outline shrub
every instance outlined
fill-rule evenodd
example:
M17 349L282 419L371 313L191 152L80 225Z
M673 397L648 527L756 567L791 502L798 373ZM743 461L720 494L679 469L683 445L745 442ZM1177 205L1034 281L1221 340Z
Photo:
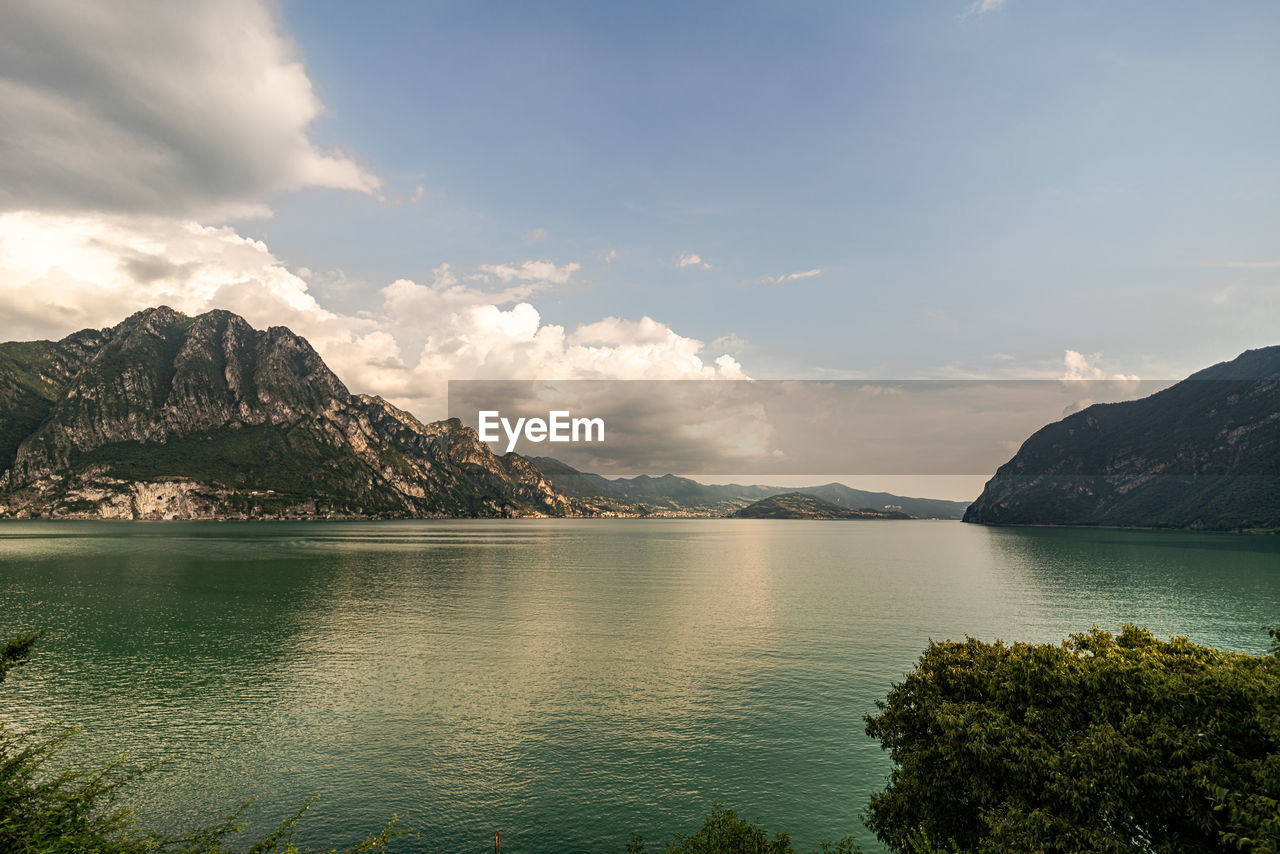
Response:
M757 823L748 822L735 811L716 803L702 826L693 835L678 835L661 849L661 854L796 854L788 834L778 833L771 839L766 829ZM819 854L858 854L862 849L848 836L833 844L826 841L820 844ZM647 854L644 840L635 834L627 847L627 854Z
M1280 828L1280 658L1223 652L1176 637L1163 642L1144 630L1127 624L1116 636L1096 629L1056 645L985 643L977 641L930 643L917 666L867 718L866 733L878 739L896 762L886 790L871 797L866 822L882 841L899 851L931 850L922 840L970 852L1143 852L1277 851Z

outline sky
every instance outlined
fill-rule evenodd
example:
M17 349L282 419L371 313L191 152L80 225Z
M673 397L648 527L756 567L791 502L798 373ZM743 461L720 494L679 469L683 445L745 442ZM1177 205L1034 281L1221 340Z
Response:
M447 379L755 379L1176 378L1250 348L1280 343L1280 112L1274 105L1280 70L1280 5L1268 2L949 0L921 3L517 3L194 0L185 3L0 0L0 339L58 337L162 302L188 312L228 307L259 326L286 325L308 338L353 391L380 394L425 418L441 417Z

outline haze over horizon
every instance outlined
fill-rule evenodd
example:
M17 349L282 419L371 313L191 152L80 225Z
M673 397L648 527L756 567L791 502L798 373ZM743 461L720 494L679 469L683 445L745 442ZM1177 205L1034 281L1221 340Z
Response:
M379 394L425 419L443 416L444 383L451 379L646 379L1177 378L1250 348L1277 343L1280 117L1267 108L1280 64L1274 45L1280 11L1273 3L1037 4L1022 0L959 0L922 6L675 4L598 7L575 3L488 7L400 2L365 9L327 0L201 0L181 5L7 0L0 35L0 303L6 340L62 336L80 328L113 325L133 310L164 303L189 313L226 307L258 326L285 325L309 339L353 391Z

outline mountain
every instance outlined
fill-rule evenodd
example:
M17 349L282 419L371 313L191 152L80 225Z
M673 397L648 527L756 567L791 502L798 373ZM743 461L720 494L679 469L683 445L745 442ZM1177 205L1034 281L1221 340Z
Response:
M643 475L630 478L609 479L596 474L584 473L550 457L531 457L530 461L537 465L557 489L567 495L605 506L612 500L617 506L636 505L651 514L724 516L761 499L798 490L794 487L729 484L725 485L703 484L691 479L668 474L658 477ZM818 486L799 488L801 492L849 509L894 507L914 517L949 519L960 519L967 505L963 502L905 497L882 492L867 492L834 482Z
M528 458L555 486L562 494L581 499L617 499L621 497L611 484L615 482L596 474L584 473L553 458L533 456Z
M691 479L668 474L656 477L647 475L612 479L596 474L582 472L558 460L548 457L530 457L530 461L539 468L557 490L604 512L613 511L630 515L678 515L723 516L757 499L784 491L770 487L731 485L705 485Z
M774 490L769 487L736 484L722 485L703 484L694 480L670 474L660 476L640 475L630 478L622 478L612 481L613 488L628 501L640 504L679 507L716 507L720 505L753 500L773 494Z
M999 468L978 499L966 510L964 521L987 524L1037 524L1165 527L1212 530L1280 530L1280 346L1247 351L1232 361L1215 365L1148 397L1135 401L1094 405L1047 426L1030 437L1011 460Z
M872 492L854 489L838 482L817 486L800 488L803 493L817 497L846 508L895 508L915 518L946 519L959 520L967 507L966 502L901 496L883 492Z
M305 340L280 326L258 331L234 313L216 310L193 318L163 306L139 312L111 329L81 331L60 340L0 344L0 516L83 518L362 518L453 516L564 515L581 511L522 456L494 456L471 429L454 420L424 424L378 397L352 395Z
M908 519L912 517L900 511L876 510L871 508L853 509L843 507L810 494L793 492L762 499L738 510L731 514L735 518L766 519L804 519L827 520L863 519Z

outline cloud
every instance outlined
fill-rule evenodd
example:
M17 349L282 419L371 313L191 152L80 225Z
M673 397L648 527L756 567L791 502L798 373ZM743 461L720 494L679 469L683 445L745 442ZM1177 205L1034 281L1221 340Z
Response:
M616 249L611 248L600 253L599 256L606 264L610 264L618 258L618 253Z
M968 14L983 14L996 11L1002 8L1005 4L1007 0L976 0L970 8Z
M547 239L548 233L546 229L540 227L531 230L524 235L524 241L528 244L535 244L543 241Z
M85 216L25 212L0 214L0 314L6 318L5 339L57 338L79 328L111 326L138 309L165 303L190 314L221 307L244 315L254 326L286 325L308 338L323 353L333 355L335 366L354 368L359 382L362 362L385 356L389 334L385 324L371 318L334 313L318 305L306 281L283 266L262 243L242 236L229 227L213 227L161 217Z
M59 338L79 328L112 326L133 311L163 303L190 314L221 307L237 312L255 326L285 325L307 338L352 390L380 394L425 419L443 417L448 379L686 379L745 378L742 367L728 354L704 360L703 344L650 317L633 320L610 317L572 329L546 323L529 299L549 284L566 281L581 265L534 261L479 267L479 274L440 264L428 284L400 278L380 290L381 304L372 311L352 315L331 311L318 304L306 279L281 263L264 243L244 237L229 227L210 227L164 217L75 215L22 212L0 214L0 316L5 317L5 339Z
M377 194L381 181L349 155L316 147L307 130L324 111L292 42L281 33L272 7L261 0L189 0L180 4L120 0L107 5L68 0L6 4L4 28L0 28L0 210L88 211L214 218L268 214L264 201L279 193L317 187Z
M527 260L522 262L493 265L482 265L478 268L482 274L488 274L503 282L519 281L542 282L557 284L567 283L573 274L581 269L581 265L576 262L557 267L553 262L545 260Z
M1214 292L1210 296L1210 301L1216 305L1221 305L1232 301L1237 295L1239 288L1237 284L1231 284Z
M1084 395L1068 404L1060 411L1063 417L1086 408L1095 403L1114 399L1118 392L1121 400L1133 396L1141 386L1141 378L1136 375L1106 372L1097 364L1102 358L1100 353L1086 355L1068 348L1064 353L1064 372L1059 379L1073 385L1083 382Z
M680 335L666 325L645 316L636 322L613 317L582 326L570 333L561 326L542 323L539 312L529 303L523 301L506 310L491 304L477 305L449 317L426 339L418 366L425 377L502 379L681 379L744 378L740 367L734 360L707 365L699 355L703 342Z
M776 276L766 276L760 280L766 284L776 284L804 279L815 277L821 275L823 271L820 267L808 270Z
M527 299L539 290L537 283L521 283L496 291L486 291L461 284L452 266L446 263L434 269L432 283L423 285L408 279L396 280L382 289L383 307L389 327L408 332L423 329L436 318L463 311L478 305L503 305Z
M1138 381L1142 379L1136 375L1117 373L1109 374L1096 364L1102 359L1101 353L1086 355L1068 348L1064 353L1064 372L1059 379L1066 381L1071 380L1097 380Z
M711 349L715 350L734 351L741 350L748 346L748 341L731 332L714 339L711 343Z
M705 269L710 269L712 265L703 261L699 255L694 253L683 253L678 258L676 263L678 268L684 268L692 266L699 266Z

